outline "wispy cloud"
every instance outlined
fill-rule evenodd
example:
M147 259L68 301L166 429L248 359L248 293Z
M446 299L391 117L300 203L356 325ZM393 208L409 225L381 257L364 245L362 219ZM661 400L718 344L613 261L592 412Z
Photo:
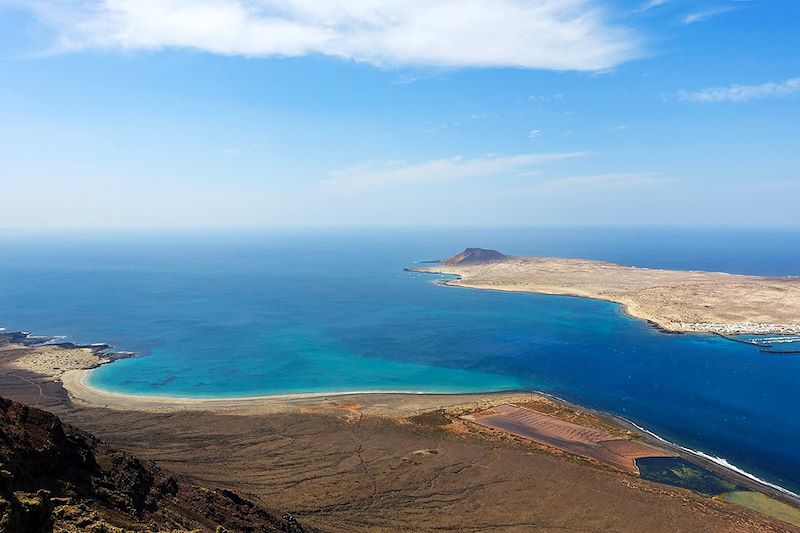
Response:
M488 112L477 112L469 115L466 117L472 120L479 120L492 119L499 118L499 114Z
M565 96L560 93L556 93L551 96L539 95L532 95L528 96L527 100L536 104L542 105L548 103L552 101L556 101L556 102L564 100Z
M723 87L708 88L697 91L679 91L677 95L679 100L700 103L741 102L769 98L787 97L800 91L800 77L777 83L770 82L756 85L742 85L736 84Z
M776 193L800 191L800 178L796 179L776 180L767 181L761 180L755 180L740 184L738 188L748 191L756 191L761 194L768 193Z
M528 135L529 138L533 138L540 137L542 134L541 130L537 129L533 129L535 130L531 130Z
M57 51L92 49L133 49L190 48L223 55L266 56L297 56L320 54L380 65L427 65L453 67L480 67L503 66L543 69L592 71L610 68L641 55L642 43L638 33L613 21L599 0L391 0L372 1L356 0L144 0L87 0L69 3L62 0L6 0L16 6L34 11L38 19L53 29L58 36Z
M604 174L581 176L573 176L542 181L531 187L526 188L525 192L548 193L557 193L574 190L586 191L591 190L624 189L664 184L671 180L659 174L649 173L608 173Z
M661 6L669 2L671 0L648 0L641 4L638 10L641 11L647 11L654 8Z
M722 14L737 9L731 5L723 5L701 11L693 12L686 15L683 19L683 23L688 25L700 22L703 22Z
M541 171L535 170L531 171L528 171L520 172L515 175L518 177L529 177L539 175L541 174Z
M437 78L443 73L437 68L436 71L431 73L418 74L414 74L404 73L394 80L390 82L390 85L410 85L416 83L420 81L428 80Z
M330 177L321 182L321 186L327 190L375 189L380 188L450 183L479 178L499 178L530 173L532 167L543 163L584 156L584 152L557 152L553 153L525 154L506 156L491 155L477 158L467 159L460 156L433 160L417 164L397 163L373 163L332 172Z

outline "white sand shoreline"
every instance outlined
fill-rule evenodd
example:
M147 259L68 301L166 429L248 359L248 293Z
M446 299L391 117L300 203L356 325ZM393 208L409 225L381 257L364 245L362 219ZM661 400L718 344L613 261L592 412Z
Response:
M452 276L453 279L437 280L442 286L587 298L619 304L626 315L650 322L663 331L678 333L713 333L725 335L800 335L800 277L772 277L724 274L694 270L686 271L639 268L592 260L543 257L507 257L500 260L469 264L446 264L408 269L413 272Z
M272 394L245 396L235 396L199 397L137 394L110 391L89 385L86 381L89 375L95 368L90 369L70 370L61 375L59 379L66 390L74 397L86 401L83 396L105 397L130 401L156 402L166 404L215 404L227 402L239 403L243 402L288 401L344 396L381 395L434 396L473 396L523 393L527 392L510 390L498 391L460 392L430 391L400 390L360 390L305 392Z
M393 418L402 418L430 410L456 408L466 405L485 408L499 403L529 400L533 396L544 396L536 392L520 390L487 392L447 392L388 390L364 390L292 393L252 396L204 398L138 395L103 390L91 386L85 381L90 369L67 370L53 378L59 381L74 403L92 407L100 407L126 411L173 412L179 410L195 410L242 415L325 409L331 406L356 405L363 413Z

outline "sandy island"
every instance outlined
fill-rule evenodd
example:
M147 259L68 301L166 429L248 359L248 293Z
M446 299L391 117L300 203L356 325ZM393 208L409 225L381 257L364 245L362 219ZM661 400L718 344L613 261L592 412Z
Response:
M619 303L629 315L649 321L664 330L674 332L703 332L727 335L746 334L800 334L800 277L776 278L696 271L681 271L639 268L592 260L539 257L511 257L492 250L468 249L458 255L445 260L441 264L411 269L417 272L449 274L459 277L444 283L450 286L585 297Z

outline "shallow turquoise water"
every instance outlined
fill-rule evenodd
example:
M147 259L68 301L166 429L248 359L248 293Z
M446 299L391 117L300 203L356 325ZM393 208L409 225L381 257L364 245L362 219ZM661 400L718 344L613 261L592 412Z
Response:
M209 345L207 338L200 336L181 340L173 339L168 346L154 348L149 352L147 364L142 364L141 359L127 359L98 369L89 375L88 383L93 386L118 392L196 397L216 397L313 392L379 391L406 392L435 392L448 393L510 390L520 388L523 384L511 376L486 372L394 360L360 354L316 328L287 325L269 333L248 333L244 339L231 338L225 345ZM179 344L181 354L191 354L191 357L176 357L176 348Z
M800 272L800 241L794 233L710 233L564 230L436 232L330 232L326 234L229 234L3 236L0 264L0 326L66 336L77 342L105 341L142 356L105 366L90 375L91 385L122 392L182 396L237 396L297 392L368 390L471 392L520 388L542 390L585 405L619 414L675 442L721 457L746 470L796 491L800 490L800 433L793 395L800 381L800 357L765 355L753 347L703 335L667 335L622 314L615 304L584 299L438 287L431 276L402 271L415 261L448 255L468 245L492 246L508 253L592 257L641 266L700 269L781 275Z

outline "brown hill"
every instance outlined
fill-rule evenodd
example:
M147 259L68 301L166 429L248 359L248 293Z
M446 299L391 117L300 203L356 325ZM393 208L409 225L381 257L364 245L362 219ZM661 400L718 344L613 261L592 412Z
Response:
M252 502L230 491L209 489L182 482L153 464L114 449L85 432L62 422L53 414L0 397L0 531L33 533L57 531L103 531L116 532L125 530L178 531L192 530L198 531L300 532L305 530L289 515L279 516L264 510Z
M442 263L446 265L465 265L486 263L499 262L504 260L508 257L496 250L477 248L466 248L463 252L446 259L442 259Z

